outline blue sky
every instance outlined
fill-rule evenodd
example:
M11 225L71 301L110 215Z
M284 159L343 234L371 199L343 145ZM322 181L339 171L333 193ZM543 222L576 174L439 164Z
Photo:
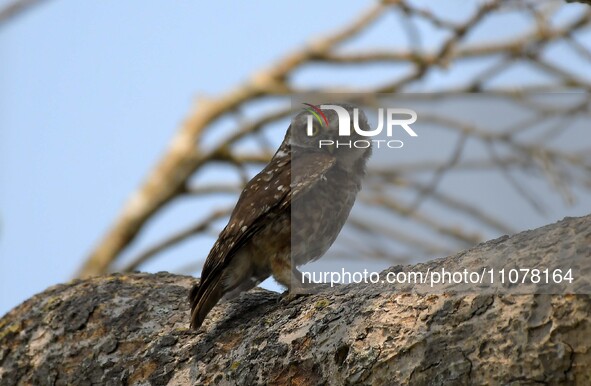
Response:
M105 232L130 194L138 185L163 152L176 129L200 94L219 94L229 89L270 62L321 33L335 29L367 7L368 2L302 1L297 2L257 1L175 2L157 1L147 2L101 1L49 0L0 29L0 315L50 285L69 280L92 247ZM467 10L466 1L450 0L450 13ZM391 33L398 30L393 17L380 31Z
M282 3L274 1L244 2L225 1L201 3L185 1L172 3L161 1L139 3L116 1L84 2L72 0L50 0L26 13L0 30L0 146L1 176L0 189L2 229L0 235L0 314L50 285L70 279L85 256L114 219L123 204L164 150L172 135L198 95L222 93L282 54L305 42L308 37L330 29L353 17L365 4L342 7L314 2Z

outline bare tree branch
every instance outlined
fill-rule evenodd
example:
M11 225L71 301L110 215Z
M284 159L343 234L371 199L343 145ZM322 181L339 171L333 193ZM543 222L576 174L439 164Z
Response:
M290 53L235 88L218 97L199 99L179 129L166 152L125 206L110 229L85 262L79 273L82 277L112 271L120 255L133 241L153 215L180 197L202 200L206 195L236 193L242 186L205 181L195 184L192 178L213 163L235 171L244 185L253 168L268 161L272 151L266 134L274 124L284 121L290 115L289 96L295 93L349 93L353 95L413 91L425 84L432 73L446 71L472 60L485 59L491 63L459 82L436 89L436 93L415 95L426 100L435 100L483 90L502 101L508 101L531 112L533 116L498 131L487 126L485 121L476 124L443 114L421 114L421 121L461 137L453 152L434 160L419 160L389 168L369 168L369 181L374 176L389 186L403 185L405 191L416 194L416 201L402 200L372 185L362 201L376 205L395 217L430 229L444 238L428 248L419 248L418 243L392 229L382 233L382 237L397 235L400 242L419 251L436 251L440 241L450 242L460 248L480 241L485 228L505 233L512 233L508 219L497 218L442 191L440 182L450 173L470 170L501 171L522 198L540 210L544 210L543 204L534 200L528 184L512 176L517 172L545 180L567 203L576 201L575 186L590 190L591 159L581 151L570 152L551 146L551 139L570 131L572 118L591 115L589 97L570 107L541 105L528 98L527 94L570 90L591 91L591 80L567 65L558 66L546 52L558 43L564 43L584 61L591 61L589 49L579 41L579 33L591 28L591 8L558 24L550 20L560 7L560 2L495 1L479 3L474 12L463 20L447 20L431 10L420 8L403 0L381 2L339 30ZM353 67L361 73L373 63L404 69L381 78L374 84L309 84L298 81L298 73L329 67L337 71L344 66ZM386 19L380 16L392 11L405 19L403 29L410 47L388 48L354 45L363 33ZM512 35L478 41L468 39L488 16L510 12L525 14L533 21L525 30ZM547 82L529 84L497 85L495 81L518 64L533 65L548 78ZM412 210L427 201L443 209L454 211L468 218L472 223L452 227L444 221ZM206 148L204 141L222 116L232 118L237 124L225 137ZM189 237L195 237L210 231L197 226L197 230L164 236L153 248L157 253ZM446 34L435 45L422 35L417 22L427 23ZM259 101L276 106L246 119L241 112ZM470 141L475 141L491 149L477 158L465 156ZM148 250L127 269L135 269L158 254ZM434 177L429 184L419 183L416 173L428 173ZM257 144L258 150L241 150L240 145L245 139ZM367 226L359 223L354 229L366 235ZM559 118L551 127L539 128L544 122ZM372 106L376 101L364 100L358 102ZM379 258L383 252L376 249L373 253ZM532 139L522 140L524 135L532 135Z
M200 233L208 229L214 221L230 214L230 209L213 211L208 217L196 224L173 235L168 238L157 243L139 254L134 258L120 271L125 272L131 272L137 269L142 264L155 255L163 251L169 247L177 244L196 234Z
M505 385L513 384L588 385L591 379L589 364L591 349L590 319L591 301L588 282L579 276L580 292L564 294L521 292L513 285L500 290L474 285L464 292L429 290L426 294L392 283L384 285L367 283L334 286L287 303L278 301L279 294L259 289L243 294L240 298L218 304L198 331L189 329L189 306L186 296L196 279L161 272L107 275L54 286L24 302L0 319L0 384L106 384L200 385L219 384L258 385ZM411 266L395 266L381 273L383 279L387 274L464 269L477 273L500 255L511 260L507 266L527 267L546 266L555 257L579 260L577 272L588 272L591 251L588 240L591 233L591 216L567 219L544 227L491 241L449 257ZM556 245L569 246L560 251Z
M38 5L46 0L19 0L17 1L9 2L9 3L0 8L0 29L4 26L10 21L16 17L29 10L34 6Z
M285 82L286 77L292 70L308 60L318 52L330 49L345 40L359 33L385 11L383 6L376 6L344 29L317 41L287 56L266 70L254 75L249 81L219 98L211 99L202 98L176 135L166 154L154 169L138 192L134 194L113 227L99 244L85 263L80 272L81 277L103 273L118 255L135 237L150 216L182 191L189 177L209 158L215 158L228 144L208 152L199 149L198 144L205 128L225 113L236 109L248 100L259 98L264 95L284 95L291 90Z

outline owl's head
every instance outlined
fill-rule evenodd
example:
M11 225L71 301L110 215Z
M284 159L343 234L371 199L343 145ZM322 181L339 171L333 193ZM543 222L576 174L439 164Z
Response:
M317 152L325 152L334 156L339 166L349 171L356 165L362 162L363 166L371 154L372 143L371 138L359 135L355 129L355 125L365 132L371 130L368 124L366 115L361 109L349 104L339 103L327 103L323 105L333 105L336 109L328 108L320 111L315 105L313 110L305 110L296 115L293 119L286 139L288 139L293 151L299 151L303 150ZM344 118L348 118L349 130L349 135L345 135L340 126L345 123Z

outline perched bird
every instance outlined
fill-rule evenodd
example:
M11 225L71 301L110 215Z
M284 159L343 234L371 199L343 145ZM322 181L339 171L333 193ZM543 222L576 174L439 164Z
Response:
M296 267L321 257L333 243L346 221L361 186L361 180L365 173L366 163L371 154L371 141L365 141L370 146L358 148L350 145L356 140L365 139L352 130L349 136L339 137L339 118L334 110L323 110L324 120L309 120L309 111L303 111L294 117L282 143L268 165L245 186L226 226L222 231L207 258L202 271L200 283L195 285L190 292L191 312L191 326L196 329L200 327L208 313L221 298L228 299L252 288L271 275L281 284L293 291L294 286L302 285L301 274ZM359 108L357 116L353 114L354 105L338 104L348 111L352 123L355 116L359 128L366 131L370 128L364 113Z

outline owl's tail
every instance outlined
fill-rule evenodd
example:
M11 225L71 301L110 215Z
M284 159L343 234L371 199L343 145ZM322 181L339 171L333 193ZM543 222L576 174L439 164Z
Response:
M191 289L189 297L191 305L191 327L197 329L201 326L205 318L209 312L221 298L224 292L221 277L221 275L217 275L213 280L195 285Z

